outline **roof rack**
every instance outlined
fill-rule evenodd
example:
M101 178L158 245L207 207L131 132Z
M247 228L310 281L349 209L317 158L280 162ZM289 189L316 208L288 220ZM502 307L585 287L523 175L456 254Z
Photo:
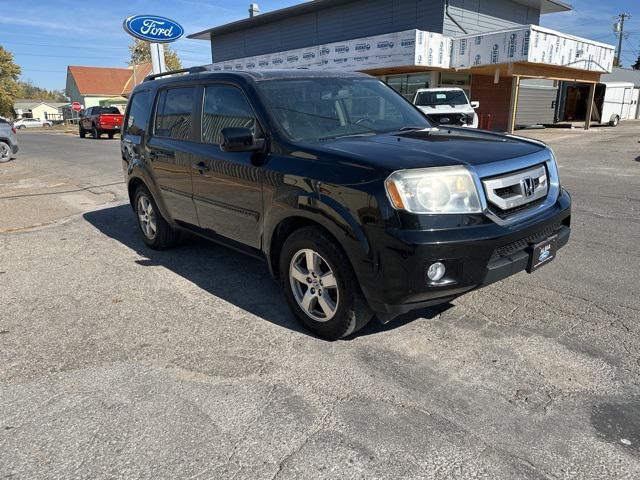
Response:
M207 72L209 70L203 66L196 66L198 67L193 67L182 69L175 70L154 74L149 75L145 77L144 82L151 81L165 76L169 76L177 74L191 74Z

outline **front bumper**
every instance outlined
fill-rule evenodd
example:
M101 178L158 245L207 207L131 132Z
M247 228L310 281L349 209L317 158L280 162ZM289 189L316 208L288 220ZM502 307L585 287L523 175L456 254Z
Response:
M556 203L546 210L517 224L505 226L490 222L470 226L428 231L422 230L388 230L373 241L379 258L377 269L372 278L361 279L364 293L374 311L392 316L446 302L469 291L485 286L525 270L529 261L529 246L553 235L558 235L558 249L567 244L570 235L571 199L568 193L562 190ZM426 274L428 266L435 262L442 262L447 270L445 277L437 282L430 281Z

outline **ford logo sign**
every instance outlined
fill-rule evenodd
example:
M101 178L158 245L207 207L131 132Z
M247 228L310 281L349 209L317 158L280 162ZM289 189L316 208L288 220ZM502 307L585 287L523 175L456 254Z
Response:
M545 261L551 256L551 253L550 249L545 249L540 252L538 261L540 262L544 262Z
M125 31L136 38L154 43L167 43L175 41L182 37L184 33L183 27L176 22L167 18L163 17L148 15L137 15L126 18L123 24Z

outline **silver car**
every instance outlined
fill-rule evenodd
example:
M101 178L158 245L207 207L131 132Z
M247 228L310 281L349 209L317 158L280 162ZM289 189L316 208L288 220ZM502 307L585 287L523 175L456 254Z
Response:
M16 128L6 120L0 118L0 164L8 161L18 153L18 142L16 132Z
M33 118L23 118L18 120L14 124L15 128L20 129L29 128L33 128L52 127L53 123L48 120L44 120Z

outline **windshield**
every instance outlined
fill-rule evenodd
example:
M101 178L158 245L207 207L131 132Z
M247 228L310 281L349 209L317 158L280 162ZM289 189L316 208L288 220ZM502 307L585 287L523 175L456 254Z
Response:
M259 82L258 87L264 102L281 131L293 140L325 140L348 136L369 135L397 131L410 128L423 129L431 126L426 118L389 87L374 78L303 78L305 79L275 80Z
M465 105L469 103L466 94L461 90L451 90L449 91L427 91L419 92L416 98L415 104L418 106L422 106L459 105Z

